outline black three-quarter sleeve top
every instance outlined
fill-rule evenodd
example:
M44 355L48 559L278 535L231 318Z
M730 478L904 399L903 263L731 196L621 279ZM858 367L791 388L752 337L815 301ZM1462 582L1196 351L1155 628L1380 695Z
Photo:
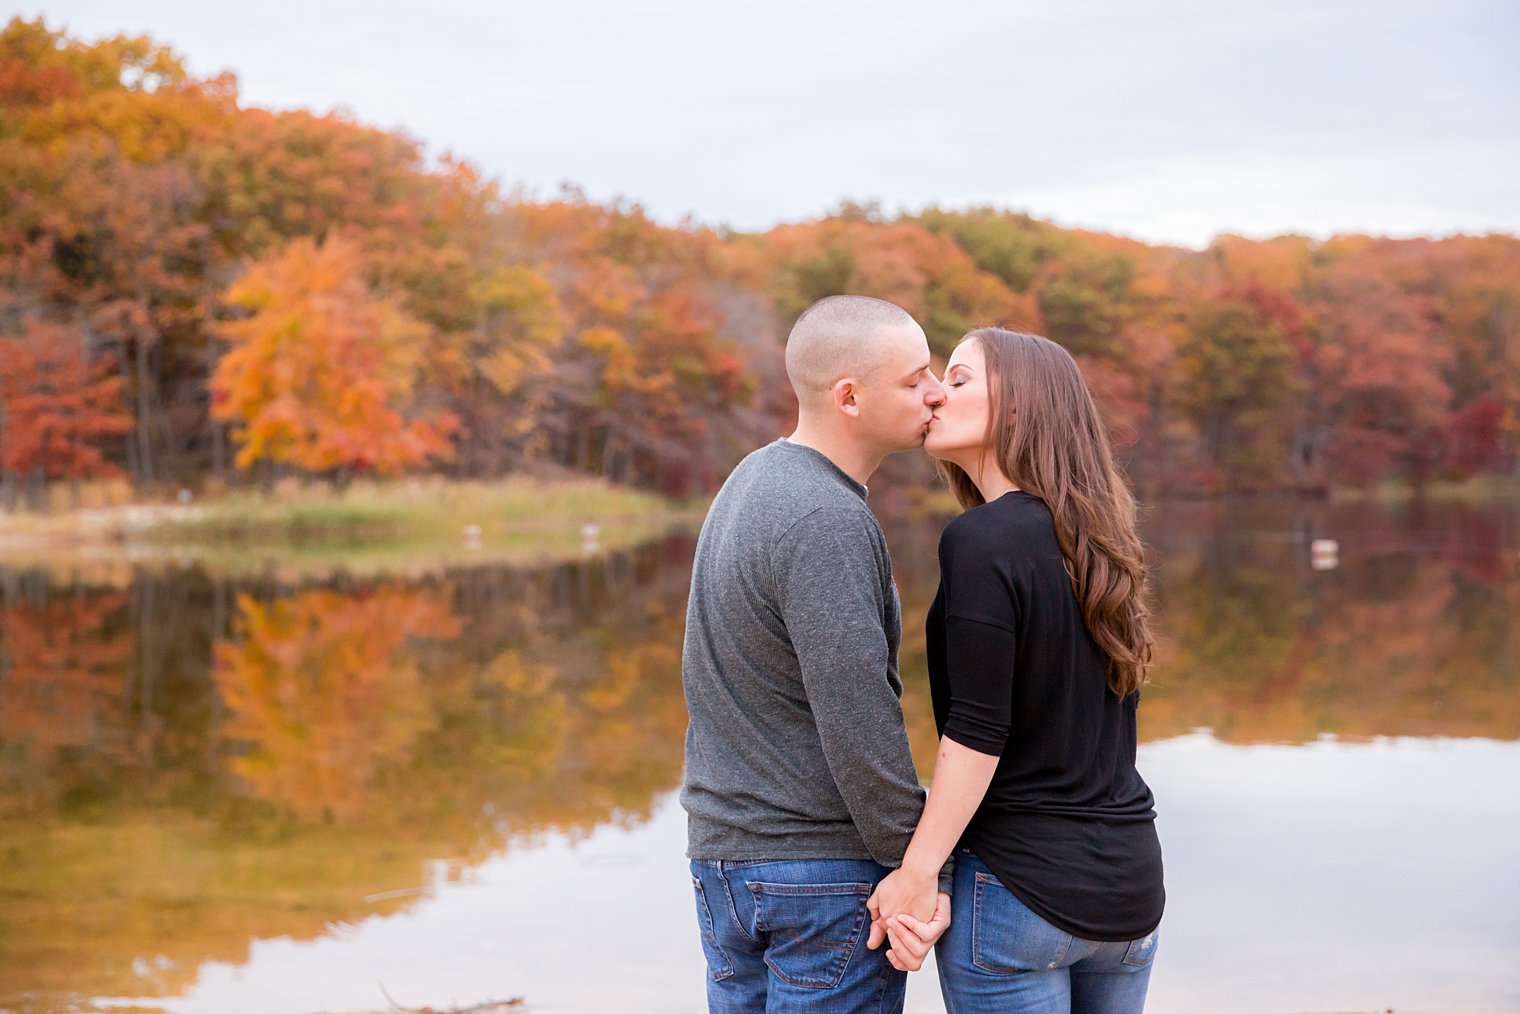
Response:
M951 520L940 542L941 583L927 621L928 662L934 711L940 734L974 750L1000 757L993 779L960 844L978 856L1016 897L1047 921L1076 936L1097 941L1131 940L1145 936L1160 923L1164 902L1161 857L1151 791L1135 769L1137 693L1121 699L1107 686L1107 659L1087 632L1044 501L1016 490Z

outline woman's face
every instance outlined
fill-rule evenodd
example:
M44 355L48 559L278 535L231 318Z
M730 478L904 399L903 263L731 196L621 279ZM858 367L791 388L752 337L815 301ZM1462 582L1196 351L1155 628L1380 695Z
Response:
M923 446L934 457L958 464L970 471L967 464L981 457L990 417L991 403L984 354L979 339L961 342L947 362L944 378L944 401L935 411Z

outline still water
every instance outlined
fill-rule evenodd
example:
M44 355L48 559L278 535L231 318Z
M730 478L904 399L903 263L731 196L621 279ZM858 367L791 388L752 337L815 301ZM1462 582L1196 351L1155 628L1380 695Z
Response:
M35 1012L110 1008L190 1014L307 1014L460 1004L522 996L528 1011L702 1011L702 975L676 802L684 724L678 651L693 538L681 533L622 554L534 569L462 568L409 577L289 577L274 560L261 578L229 578L189 565L0 569L0 1011ZM1170 898L1149 1008L1154 1011L1520 1011L1520 506L1235 504L1163 506L1146 517L1165 644L1141 710L1141 768L1157 797ZM938 518L886 517L905 614L905 711L924 776L934 749L919 619L933 596ZM909 1011L941 1011L932 971L912 978ZM1340 541L1334 566L1315 569L1308 546L1317 537Z

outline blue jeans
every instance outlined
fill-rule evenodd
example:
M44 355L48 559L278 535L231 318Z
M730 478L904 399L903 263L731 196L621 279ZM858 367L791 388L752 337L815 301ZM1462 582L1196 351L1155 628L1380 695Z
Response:
M1018 1011L1036 1014L1139 1014L1143 1008L1159 933L1155 932L1135 941L1098 943L1068 934L1038 916L1009 892L976 856L957 852L952 907L953 923L936 947L936 957L947 1014L986 1014Z
M907 974L894 970L885 959L885 946L872 951L866 947L870 921L865 902L888 870L873 862L858 860L815 860L752 862L692 860L690 864L702 945L708 965L707 994L711 1014L810 1012L821 1014L900 1014L903 1008Z

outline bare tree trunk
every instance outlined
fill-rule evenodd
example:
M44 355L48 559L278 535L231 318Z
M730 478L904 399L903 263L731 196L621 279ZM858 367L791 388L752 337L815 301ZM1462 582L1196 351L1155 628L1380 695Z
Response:
M471 369L469 407L465 432L461 438L458 476L465 479L480 468L477 460L480 437L480 392L481 384L478 370L472 362Z
M137 433L139 462L144 480L151 484L154 480L154 474L151 441L151 423L153 399L149 381L149 360L147 343L141 335L134 341L137 381Z
M604 441L600 473L602 477L612 480L614 473L614 468L617 458L617 440L615 434L608 428Z
M573 457L572 466L586 472L590 472L591 444L591 424L583 423L578 429L578 445Z
M211 431L212 445L212 473L219 481L226 482L227 459L226 425L212 416L212 405L208 400L207 415L207 424ZM212 382L220 360L220 344L210 312L205 315L208 323L207 344L207 368L206 381L208 393L213 391Z
M14 509L16 505L16 499L15 476L4 467L7 438L7 418L5 400L0 396L0 500L7 509Z
M31 471L28 478L27 500L33 509L40 512L44 511L47 507L46 498L46 485L41 467L37 466Z
M206 424L211 434L212 475L220 482L225 482L226 458L225 432L223 424L213 417L214 378L220 359L220 343L216 323L216 299L212 276L211 235L207 233L200 242L201 266L201 286L200 301L201 325L204 329L206 342L205 359L206 366L205 387L207 394Z
M143 477L136 439L126 439L125 444L128 469L133 478L134 486L141 486ZM127 400L126 408L135 418L136 414L130 401L130 393L132 382L132 369L124 344L118 364L123 383L124 400Z

